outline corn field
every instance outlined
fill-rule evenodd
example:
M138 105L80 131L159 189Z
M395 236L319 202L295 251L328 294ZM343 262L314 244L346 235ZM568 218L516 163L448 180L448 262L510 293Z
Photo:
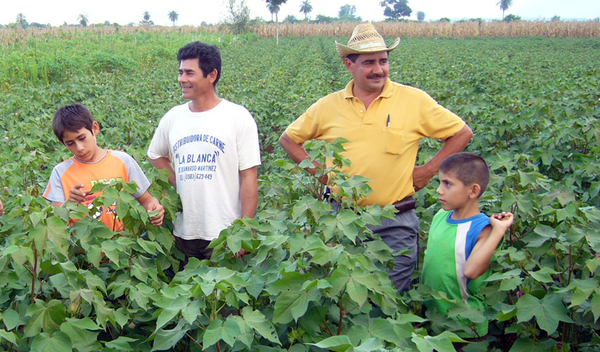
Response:
M556 38L560 37L589 38L600 37L600 21L523 21L503 22L468 21L464 22L377 22L373 24L384 37L430 37L453 38L486 37L522 37L526 36ZM127 33L131 34L141 32L159 33L176 32L188 34L198 30L198 27L190 26L171 27L163 26L91 26L85 28L75 27L29 28L25 29L13 28L0 28L0 44L3 48L10 44L22 42L31 36L39 38L50 37L68 40L79 36L80 31L99 36L120 33ZM286 37L319 36L329 36L338 37L349 36L357 22L336 22L334 23L283 23L279 24L267 23L256 24L249 27L250 31L264 38L275 37L279 28L279 36ZM231 34L231 26L224 24L200 27L203 31L211 33Z

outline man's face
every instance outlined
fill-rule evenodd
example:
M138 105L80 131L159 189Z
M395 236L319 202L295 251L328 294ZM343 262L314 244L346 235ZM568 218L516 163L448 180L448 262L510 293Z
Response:
M180 61L179 76L178 80L181 88L182 97L188 100L195 100L203 96L208 92L214 91L214 87L213 84L216 77L216 70L210 73L204 78L204 74L200 68L198 59L188 59Z
M389 74L388 52L378 52L380 53L366 54L360 54L354 63L350 59L346 58L345 63L348 70L353 75L354 81L354 87L366 93L380 93L382 90Z

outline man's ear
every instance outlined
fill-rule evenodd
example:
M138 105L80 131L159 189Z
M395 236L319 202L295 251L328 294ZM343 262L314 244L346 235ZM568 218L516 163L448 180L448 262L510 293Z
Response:
M208 76L209 80L213 85L216 80L218 75L218 71L215 67L212 72L210 72Z
M344 63L347 69L350 73L353 73L352 66L353 62L348 58L346 58L348 57L344 58Z

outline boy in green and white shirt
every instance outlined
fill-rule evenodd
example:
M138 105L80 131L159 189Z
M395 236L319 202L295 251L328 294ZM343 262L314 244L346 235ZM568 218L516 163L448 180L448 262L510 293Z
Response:
M489 266L495 250L513 221L513 214L506 212L494 215L490 218L479 211L479 198L486 188L489 181L489 169L485 161L480 156L470 153L458 153L450 156L441 163L439 169L440 185L437 190L442 208L434 217L430 230L422 274L422 283L433 290L445 292L450 300L463 300L473 308L483 310L483 298L477 294L484 284L483 280L489 276ZM425 301L426 307L447 315L453 303L440 300ZM467 336L485 336L489 330L486 323L478 325L476 331L466 328Z

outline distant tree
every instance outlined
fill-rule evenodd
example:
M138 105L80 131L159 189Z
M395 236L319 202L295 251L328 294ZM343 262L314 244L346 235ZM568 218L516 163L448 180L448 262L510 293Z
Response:
M81 26L86 27L88 25L89 21L86 15L80 14L77 19Z
M417 17L418 21L423 21L425 18L425 13L422 11L418 11L417 13Z
M522 17L518 16L511 14L510 14L505 17L504 17L503 21L508 22L516 21L520 21Z
M301 22L293 15L289 15L282 21L285 23L296 23Z
M154 24L153 21L150 20L150 13L147 11L145 11L143 15L143 21L140 21L140 25L152 25Z
M449 18L445 17L441 18L440 17L439 22L451 22L451 20Z
M28 27L28 24L26 18L23 13L19 13L16 18L16 24L24 28Z
M342 6L341 5L338 16L340 20L353 21L361 21L360 17L355 16L356 10L356 6L347 4Z
M512 0L501 0L497 3L502 11L502 17L504 20L505 16L504 15L506 10L511 6L512 6Z
M408 0L382 0L380 4L384 9L384 16L396 19L400 19L402 17L409 17L412 12L411 8L408 5Z
M177 12L173 10L174 11L169 12L168 16L170 21L172 21L173 27L175 24L175 23L178 19L178 14Z
M228 0L227 8L228 10L228 17L227 22L231 24L234 33L239 34L247 32L250 21L250 11L247 5L246 0L239 0L239 4L237 0Z
M278 13L281 7L281 5L287 2L287 0L266 0L267 4L267 8L268 7L271 14L275 13L276 25L276 42L278 45L279 39L279 32L278 17Z
M561 20L560 16L555 15L555 17L554 15L551 19L552 22L560 22Z
M308 18L308 14L312 12L313 8L309 0L304 0L301 5L300 10L300 12L304 14L306 21Z
M320 23L331 23L335 21L336 19L333 17L331 17L319 14L319 15L316 16L315 22Z

